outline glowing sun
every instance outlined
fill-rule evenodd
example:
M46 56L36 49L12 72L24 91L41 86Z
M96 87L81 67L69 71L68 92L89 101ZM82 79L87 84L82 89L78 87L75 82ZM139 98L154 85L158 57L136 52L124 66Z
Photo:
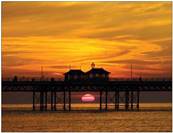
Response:
M95 101L95 96L91 94L86 94L82 96L81 99L82 102L91 102Z

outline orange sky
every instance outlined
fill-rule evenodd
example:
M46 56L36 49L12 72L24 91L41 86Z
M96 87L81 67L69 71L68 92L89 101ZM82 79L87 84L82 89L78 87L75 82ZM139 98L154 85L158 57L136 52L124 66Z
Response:
M172 48L171 27L171 2L2 2L2 69L3 77L10 77L15 75L22 76L39 76L41 66L43 66L45 76L62 77L63 73L68 70L70 65L73 68L81 69L86 72L90 67L91 62L95 63L97 67L102 67L111 72L111 77L130 77L130 64L133 64L133 74L135 78L140 76L145 77L170 77L171 75Z

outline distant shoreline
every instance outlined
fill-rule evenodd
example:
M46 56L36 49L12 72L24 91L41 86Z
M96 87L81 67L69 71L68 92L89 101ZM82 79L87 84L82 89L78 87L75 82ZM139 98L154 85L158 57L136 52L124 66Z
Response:
M172 103L141 103L140 106L140 111L144 111L148 110L153 111L151 110L156 111L171 111L172 109ZM16 111L32 111L32 104L2 104L2 111L10 111L8 110L13 111L13 110ZM72 110L75 111L75 110L78 111L90 111L88 110L95 111L99 111L99 102L98 104L92 103L73 103L72 106ZM57 104L57 111L63 111L63 104ZM108 107L109 111L114 111L114 104L110 103L112 104L108 104ZM124 111L124 104L120 104L120 111ZM48 110L50 110L50 103L48 106ZM39 111L39 106L37 106L37 110ZM103 103L103 107L104 109L104 105ZM132 112L135 111L134 109Z

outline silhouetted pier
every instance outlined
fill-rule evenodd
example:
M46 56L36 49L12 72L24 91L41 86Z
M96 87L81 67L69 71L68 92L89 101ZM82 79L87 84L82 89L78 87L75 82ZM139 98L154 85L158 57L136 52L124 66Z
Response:
M39 96L39 110L41 111L45 111L49 109L48 107L48 103L52 104L50 110L54 111L58 109L57 106L58 101L57 100L57 94L62 92L63 96L63 110L71 110L71 106L72 102L71 98L72 92L82 92L86 91L95 92L99 92L100 98L99 102L100 104L100 111L104 110L108 110L108 93L111 93L110 92L114 94L114 108L117 112L118 111L120 106L120 92L125 94L124 95L124 109L127 110L139 110L140 98L140 92L145 91L172 91L172 80L165 80L161 81L153 80L144 81L140 80L135 80L109 81L101 81L103 82L97 81L53 81L55 80L47 81L17 81L13 80L15 81L2 81L2 91L5 92L32 92L33 94L33 110L36 110L36 96L40 95ZM48 93L50 96L49 102L48 100ZM103 101L103 95L105 99ZM104 107L102 106L105 105Z

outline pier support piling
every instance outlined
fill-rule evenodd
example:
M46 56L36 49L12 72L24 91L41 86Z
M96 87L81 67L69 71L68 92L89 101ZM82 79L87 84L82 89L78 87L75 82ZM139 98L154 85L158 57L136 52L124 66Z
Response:
M134 99L133 101L134 96L133 95L133 91L131 91L131 110L133 110L133 103Z
M35 89L33 87L33 111L35 111Z
M51 111L53 111L53 91L51 91Z
M45 101L45 91L43 91L43 97L42 95L43 99L43 111L45 111L46 104Z
M45 109L47 112L47 91L45 91Z
M64 87L64 91L63 94L64 92L63 96L64 94L63 99L64 105L63 106L64 112L66 109L66 92Z
M129 110L129 91L126 91L125 94L125 109L126 111Z
M137 102L136 107L138 111L139 109L139 103L140 91L138 89L137 94Z
M69 88L69 111L71 111L71 88Z
M100 91L100 111L102 111L102 91Z
M40 91L40 111L43 111L43 91Z
M115 91L115 110L119 110L119 91Z
M56 91L54 91L54 109L56 112L56 97L57 99L56 95Z
M107 101L108 103L108 91L106 87L105 99L105 105L106 103L105 108L106 112L108 108Z

